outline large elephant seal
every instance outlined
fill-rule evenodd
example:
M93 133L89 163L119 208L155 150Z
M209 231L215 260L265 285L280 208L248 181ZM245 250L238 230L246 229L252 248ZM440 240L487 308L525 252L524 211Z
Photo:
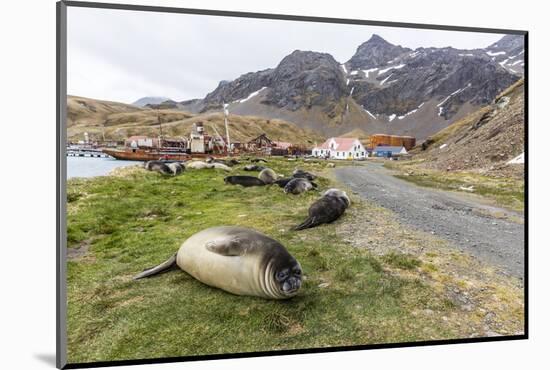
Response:
M228 176L224 178L224 182L227 184L236 185L240 185L244 187L259 186L263 186L267 184L260 179L252 176L238 175L236 176Z
M271 299L286 299L296 295L301 285L302 273L300 265L279 242L257 231L247 228L232 226L222 226L207 229L194 234L183 243L176 254L163 263L136 275L133 279L140 279L167 271L177 266L198 280L205 284L239 295L256 296Z
M350 205L350 200L346 193L338 189L329 189L324 193L322 197L313 203L310 207L308 211L309 216L304 222L294 228L294 230L300 230L317 226L326 223L330 223L338 219Z
M261 179L264 183L268 184L272 184L276 181L278 177L276 173L272 169L268 168L265 168L259 173L258 178Z
M284 191L285 193L289 193L297 195L317 187L318 186L314 183L304 178L294 178L289 181L288 181L284 187Z

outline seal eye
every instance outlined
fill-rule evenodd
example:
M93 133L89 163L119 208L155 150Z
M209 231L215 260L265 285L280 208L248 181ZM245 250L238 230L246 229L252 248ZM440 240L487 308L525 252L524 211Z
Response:
M276 278L279 282L280 281L286 278L287 274L286 272L280 271L278 273L277 271Z

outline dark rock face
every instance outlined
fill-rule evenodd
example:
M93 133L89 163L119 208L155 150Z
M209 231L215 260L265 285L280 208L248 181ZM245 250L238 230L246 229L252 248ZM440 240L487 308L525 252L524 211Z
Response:
M218 109L222 107L223 103L227 103L248 97L252 93L271 84L271 76L274 69L268 69L261 71L247 73L232 81L221 81L216 89L207 95L203 100L204 106L202 112L211 109Z
M380 71L376 71L379 75L375 81L367 80L358 73L350 86L355 86L353 98L360 104L373 113L403 115L413 110L423 103L435 98L440 104L438 114L448 120L456 113L461 105L468 102L474 105L488 104L497 94L520 78L493 62L484 51L463 51L451 48L438 49L434 48L418 49L414 52L399 57L391 64L384 65L382 70L395 66L399 67L388 71L380 75Z
M282 60L272 73L271 89L262 103L276 106L294 111L303 107L310 108L315 105L324 106L340 99L345 95L345 79L339 64L330 54L305 51L295 51Z
M338 100L346 94L345 87L345 79L340 65L330 54L296 50L282 60L276 68L245 74L230 82L221 82L217 88L203 99L204 106L203 111L221 107L222 103L234 102L246 98L251 94L265 87L270 87L269 91L260 103L288 110L295 111L303 107L310 108L315 105L324 107Z
M346 64L351 70L358 69L367 69L379 66L388 62L411 50L400 46L396 46L388 42L379 36L374 34L369 40L359 46L356 52Z
M491 57L492 60L511 72L516 74L523 75L524 73L524 35L507 35L485 49L486 54Z

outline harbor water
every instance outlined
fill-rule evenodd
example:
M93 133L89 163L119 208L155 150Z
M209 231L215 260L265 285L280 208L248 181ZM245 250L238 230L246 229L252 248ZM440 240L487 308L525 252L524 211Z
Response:
M91 177L108 175L113 169L122 167L141 164L143 162L135 161L129 161L119 160L112 158L77 157L69 156L67 159L67 177L68 179L76 177Z

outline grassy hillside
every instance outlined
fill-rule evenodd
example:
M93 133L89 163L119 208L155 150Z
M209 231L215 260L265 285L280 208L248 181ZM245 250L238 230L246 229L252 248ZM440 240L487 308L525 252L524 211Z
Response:
M506 176L513 175L522 178L523 166L509 166L505 163L524 152L524 134L525 130L524 113L524 88L523 80L520 80L498 96L493 104L483 108L442 130L426 140L423 146L419 146L414 152L416 160L424 160L424 166L428 168L451 171L464 170L478 170L482 172L503 172Z
M68 100L68 140L82 140L86 131L92 140L101 140L104 133L106 140L122 140L129 136L136 135L146 135L155 136L159 135L158 119L159 114L162 124L163 134L170 136L188 136L194 122L204 122L207 131L211 134L215 134L216 130L220 135L225 136L225 128L222 113L193 114L177 110L162 109L162 110L143 109L124 104L70 96ZM263 133L267 134L271 139L312 146L316 142L324 141L324 138L310 130L302 129L290 122L278 119L267 119L251 116L232 115L229 118L230 140L235 141L245 142Z

